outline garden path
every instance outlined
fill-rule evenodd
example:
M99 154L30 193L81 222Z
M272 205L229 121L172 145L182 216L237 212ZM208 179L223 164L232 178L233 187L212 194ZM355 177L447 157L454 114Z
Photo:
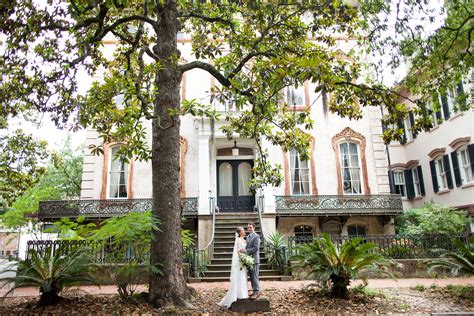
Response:
M369 279L369 288L379 289L380 288L408 288L420 285L427 287L434 285L441 287L449 285L470 285L474 286L474 277L467 277L463 278L445 278L441 279L421 278L397 279L398 280L386 279ZM262 294L265 290L277 289L300 289L314 282L312 281L261 281ZM98 287L94 286L81 286L70 290L90 294L117 294L116 287L112 285ZM193 283L188 285L198 290L221 289L228 289L229 283L227 282L214 283ZM10 296L17 297L36 296L40 293L34 288L22 288L14 291ZM140 291L147 291L147 285L142 285L137 289ZM351 285L353 286L363 283L359 280L357 280ZM0 298L5 293L5 289L0 289Z

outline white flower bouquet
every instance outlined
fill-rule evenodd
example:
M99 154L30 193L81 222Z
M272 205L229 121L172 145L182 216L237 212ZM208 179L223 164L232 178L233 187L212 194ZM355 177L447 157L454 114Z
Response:
M249 270L253 270L254 262L254 261L253 257L245 253L239 253L239 259L241 266L241 271L244 267L247 268Z

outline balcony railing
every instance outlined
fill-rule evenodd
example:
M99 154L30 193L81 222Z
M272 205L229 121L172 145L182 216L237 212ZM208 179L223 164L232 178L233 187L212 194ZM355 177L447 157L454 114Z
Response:
M361 214L366 215L370 214L379 215L395 215L401 213L403 210L401 196L397 195L292 195L290 196L276 196L276 212L280 215L291 215L295 216L300 215L354 215Z
M84 216L88 218L105 218L115 216L119 216L131 212L145 212L152 209L152 199L119 199L97 200L87 200L71 200L49 201L43 201L39 203L38 217L41 219L46 219L66 217L73 217ZM181 198L182 215L187 216L196 216L198 212L198 197Z

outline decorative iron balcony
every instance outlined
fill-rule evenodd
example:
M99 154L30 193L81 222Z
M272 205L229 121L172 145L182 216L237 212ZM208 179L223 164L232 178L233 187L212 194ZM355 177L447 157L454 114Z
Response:
M356 215L360 214L367 215L373 214L378 215L396 215L403 211L401 195L292 195L290 196L276 196L276 211L278 215L291 215L295 216L312 215Z
M152 199L118 199L96 200L71 200L49 201L40 201L37 216L41 219L48 219L66 217L73 217L84 216L88 218L105 218L122 215L131 212L145 212L151 210L152 206ZM182 215L187 216L197 216L198 210L198 197L181 198L181 203Z

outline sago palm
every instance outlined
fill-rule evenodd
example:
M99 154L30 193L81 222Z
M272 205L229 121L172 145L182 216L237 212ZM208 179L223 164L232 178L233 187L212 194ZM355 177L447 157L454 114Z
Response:
M66 255L61 255L59 251L55 255L43 254L41 255L34 251L31 254L31 259L19 262L16 269L10 269L3 271L16 273L16 276L2 279L2 281L6 282L3 286L13 283L13 287L6 292L5 297L17 288L33 286L39 288L40 296L39 305L51 305L57 303L60 299L60 294L65 287L76 285L82 282L96 283L93 279L89 277L89 273L98 266L92 263L90 255L82 251L76 251Z
M299 252L294 258L299 261L298 267L309 268L315 279L323 285L323 287L328 288L332 297L344 298L348 298L348 287L352 279L361 278L365 281L367 277L365 274L369 272L393 276L384 269L390 264L390 261L379 254L374 252L376 245L372 243L367 243L360 237L345 241L341 246L334 244L329 235L325 234L321 237L316 239L311 243L304 244L299 247Z
M468 245L459 240L455 240L454 243L458 251L448 251L441 255L440 258L435 260L430 263L429 273L439 268L446 268L450 270L453 275L457 275L460 272L464 272L468 274L474 274L474 234L470 238Z

